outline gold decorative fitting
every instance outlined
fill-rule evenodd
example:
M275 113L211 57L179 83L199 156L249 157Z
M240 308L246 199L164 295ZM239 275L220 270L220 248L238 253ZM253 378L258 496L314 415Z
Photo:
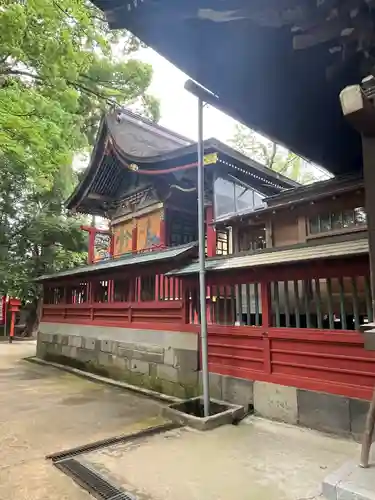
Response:
M138 165L137 165L133 163L128 166L129 170L134 171L138 171L139 168Z

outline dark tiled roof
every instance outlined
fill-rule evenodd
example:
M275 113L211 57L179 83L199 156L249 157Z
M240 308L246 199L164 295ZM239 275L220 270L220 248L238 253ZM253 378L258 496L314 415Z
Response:
M338 257L343 257L364 254L368 253L368 238L328 244L300 246L296 248L263 250L244 255L215 259L206 259L206 271L213 272L227 271L234 269L249 268L299 262ZM168 273L172 275L184 275L199 273L199 262L194 262L181 269Z
M145 264L149 264L154 262L170 260L181 256L187 253L197 246L196 241L188 244L170 248L159 251L152 251L136 254L130 254L120 258L106 260L99 263L84 266L66 270L54 274L44 275L35 280L41 282L65 277L86 275L93 273L99 273L103 271L120 269L125 267Z

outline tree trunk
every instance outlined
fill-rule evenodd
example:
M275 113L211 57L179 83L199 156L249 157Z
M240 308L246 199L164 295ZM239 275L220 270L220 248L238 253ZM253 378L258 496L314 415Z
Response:
M367 468L369 465L369 457L372 441L375 423L375 387L373 393L373 394L369 409L367 414L365 428L362 440L362 447L361 452L360 467Z
M35 331L37 331L40 322L42 301L35 298L30 305L29 314L26 321L26 325L22 336L31 337Z

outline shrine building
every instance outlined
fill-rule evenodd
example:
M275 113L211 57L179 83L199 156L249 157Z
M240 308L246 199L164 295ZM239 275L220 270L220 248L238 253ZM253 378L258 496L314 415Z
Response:
M352 433L359 431L375 381L375 352L365 350L363 337L358 331L360 325L373 322L368 255L367 225L363 179L357 176L339 177L305 186L300 185L256 162L215 139L209 139L204 142L205 206L208 343L211 397L251 406L261 415L320 429ZM104 217L109 221L109 230L84 227L90 233L88 265L40 277L44 290L44 302L37 347L38 357L90 371L171 396L185 398L201 393L199 330L197 187L197 144L125 109L107 114L102 120L91 159L83 178L67 202L70 211ZM315 419L311 407L326 412L327 398L341 402L347 414L341 416L342 428L331 429L329 414ZM275 386L279 387L277 400L264 398Z

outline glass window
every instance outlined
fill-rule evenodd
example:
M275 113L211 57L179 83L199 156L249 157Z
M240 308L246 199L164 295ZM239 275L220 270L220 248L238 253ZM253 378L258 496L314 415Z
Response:
M343 228L342 213L340 212L334 212L336 213L332 213L332 229L335 230L339 230Z
M344 210L343 213L343 227L345 228L349 228L353 226L354 226L354 211L352 210Z
M366 226L367 222L366 217L366 213L363 207L355 207L357 208L334 212L330 212L312 217L309 220L309 230L310 234L317 234L340 230Z
M363 207L358 207L354 209L355 225L358 226L362 226L367 224L367 220L366 213Z
M236 182L218 177L214 183L214 200L215 218L218 218L222 216L232 214L253 208L254 209L265 206L262 195L253 189Z
M215 212L215 217L217 218L224 215L234 213L235 211L235 201L234 183L230 181L221 178L217 178L214 183Z
M325 214L320 217L320 232L327 232L332 230L331 219L330 214Z
M320 233L320 218L316 216L312 218L311 217L309 221L310 231L311 234L316 234Z

